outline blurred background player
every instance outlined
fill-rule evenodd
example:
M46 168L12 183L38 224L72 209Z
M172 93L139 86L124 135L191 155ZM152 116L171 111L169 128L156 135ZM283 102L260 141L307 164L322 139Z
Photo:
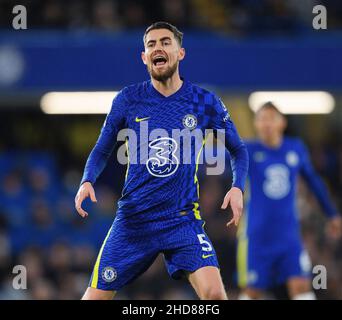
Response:
M224 129L226 146L231 153L234 178L232 187L225 196L222 208L232 207L233 218L227 225L238 224L242 211L244 185L248 169L248 154L224 105L214 94L190 83L179 76L179 62L185 58L185 51L182 45L183 34L174 26L165 22L156 22L146 29L144 36L144 44L145 50L142 54L142 59L148 70L151 80L124 88L115 98L98 140L87 161L80 188L75 199L75 207L83 218L89 215L81 206L84 199L90 197L93 202L97 202L93 185L104 168L116 144L118 132L125 127L135 131L137 137L128 139L128 158L136 161L130 160L122 195L119 201L115 220L104 241L95 264L92 277L83 299L112 299L116 292L134 280L149 268L161 252L164 256L169 275L178 280L185 274L200 299L227 299L225 289L220 275L218 262L214 248L204 230L204 223L200 216L199 197L199 187L197 178L198 160L204 144L205 129ZM191 164L184 163L183 140L178 141L172 138L173 129L186 130L190 136L192 130L201 129L201 141L191 138L191 144L186 147L191 149ZM149 147L147 160L143 158L141 150ZM146 125L146 134L142 134L141 123ZM152 134L154 130L159 130L158 136ZM180 150L178 158L176 150ZM197 145L203 146L196 150Z
M261 299L265 297L266 291L281 284L286 283L289 297L293 299L314 300L315 296L311 288L311 277L312 268L308 254L302 243L296 205L298 175L302 176L314 194L328 218L328 231L332 237L336 238L341 235L341 218L334 205L330 202L326 188L312 167L306 147L300 139L288 137L284 135L287 123L286 119L272 102L268 102L261 106L255 115L254 125L258 136L258 140L246 142L250 158L249 181L249 195L246 213L238 232L238 242L237 261L239 286L243 289L240 299Z

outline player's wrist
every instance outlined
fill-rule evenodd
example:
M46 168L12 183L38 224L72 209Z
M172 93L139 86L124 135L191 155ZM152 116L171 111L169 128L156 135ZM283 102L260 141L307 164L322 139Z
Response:
M82 180L80 184L80 186L85 185L83 184L90 183L88 184L93 185L92 181L88 180L83 180L85 181Z
M239 189L237 190L241 191L242 194L244 194L244 191L242 187L237 185L233 185L231 188L231 189L235 188L233 189Z

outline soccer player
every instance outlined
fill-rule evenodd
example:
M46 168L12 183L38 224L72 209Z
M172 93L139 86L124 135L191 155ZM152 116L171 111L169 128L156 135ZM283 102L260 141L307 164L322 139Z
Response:
M182 155L182 145L170 136L173 129L203 130L208 129L223 129L225 133L225 144L232 157L233 180L232 186L225 196L222 206L224 210L230 205L233 215L227 225L238 224L243 208L243 191L248 169L248 154L245 146L239 136L226 108L216 95L189 82L179 76L179 62L185 58L185 50L182 46L182 34L177 28L166 22L157 22L147 28L143 37L144 47L141 57L151 77L149 81L126 87L118 93L107 116L96 144L88 158L79 190L75 199L75 206L79 214L84 218L89 214L81 208L82 201L87 197L96 202L93 185L104 167L109 156L112 152L120 129L127 128L137 133L135 138L129 137L127 141L129 163L126 174L126 178L115 219L104 241L97 258L89 285L82 299L112 299L117 291L135 279L151 265L159 253L163 254L169 274L175 279L186 276L200 299L227 299L215 251L203 228L204 222L200 216L199 195L196 160L200 153L191 148L191 163L183 164L177 155L176 150ZM139 151L148 147L148 156L145 160ZM154 129L159 129L159 134L149 138ZM143 124L148 134L139 133ZM139 158L133 164L132 158Z
M286 118L280 112L275 105L270 102L263 105L255 114L254 123L259 140L245 142L249 155L249 198L246 207L246 211L238 230L237 266L239 286L243 289L240 299L263 299L267 290L278 285L286 284L290 299L302 300L312 300L316 298L311 288L311 264L307 253L302 243L296 205L296 190L298 175L302 176L316 197L319 203L329 219L328 226L332 236L337 238L341 233L341 219L336 209L329 200L327 190L310 163L308 151L301 140L284 136L284 131L286 127Z

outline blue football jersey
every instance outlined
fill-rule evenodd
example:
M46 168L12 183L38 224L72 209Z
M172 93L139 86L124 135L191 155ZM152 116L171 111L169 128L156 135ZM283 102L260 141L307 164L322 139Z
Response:
M248 181L249 189L244 228L245 236L252 242L254 246L262 246L270 248L285 245L291 243L300 241L300 233L297 209L296 206L296 190L298 176L301 175L317 198L325 213L329 216L333 216L337 214L337 210L329 200L328 193L323 183L314 170L310 162L308 151L302 141L296 138L284 137L281 145L277 148L271 148L263 144L259 141L250 141L246 142L249 155L249 172Z
M120 130L125 129L136 134L127 134L126 142L129 161L126 174L126 178L121 197L118 202L117 219L126 219L131 223L139 223L153 221L160 221L175 218L182 212L191 212L195 218L200 219L199 198L199 190L197 174L199 155L203 149L205 129L225 129L225 144L231 155L231 160L233 175L233 185L243 190L248 168L248 155L245 145L240 138L225 106L216 95L185 80L180 89L170 96L165 97L154 88L151 81L148 81L123 88L115 98L102 128L100 136L87 161L81 184L86 181L94 183L106 164L107 159L113 150ZM191 148L181 139L174 139L174 130L180 131L188 128L191 132L198 129L202 130L204 136L200 139L190 139Z

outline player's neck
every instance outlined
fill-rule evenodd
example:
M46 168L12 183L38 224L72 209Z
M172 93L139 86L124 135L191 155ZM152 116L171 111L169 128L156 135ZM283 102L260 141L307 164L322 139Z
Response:
M271 148L277 148L282 144L283 138L281 135L280 136L276 136L268 137L267 139L263 139L262 142L267 146Z
M183 82L180 77L178 73L175 73L172 77L168 79L164 82L158 81L153 78L151 78L152 84L155 89L164 96L166 97L170 96L176 92L181 88Z

